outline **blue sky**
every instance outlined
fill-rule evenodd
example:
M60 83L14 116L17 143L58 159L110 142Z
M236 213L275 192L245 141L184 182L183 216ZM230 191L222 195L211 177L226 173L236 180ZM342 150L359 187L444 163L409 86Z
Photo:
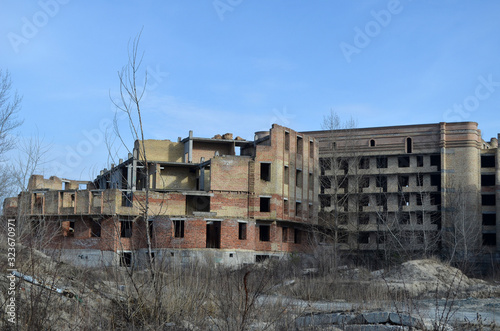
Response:
M301 131L321 129L322 118L333 108L344 120L352 116L361 127L461 121L477 121L486 141L500 133L500 120L497 109L500 102L500 2L491 0L479 1L427 1L405 0L373 1L279 0L271 1L229 0L101 1L51 0L29 1L0 0L0 68L10 70L14 86L23 97L21 116L25 121L18 133L20 139L38 134L51 144L51 152L41 173L77 179L89 179L108 164L107 149L103 137L114 116L114 108L109 98L118 94L117 73L127 61L127 44L142 30L140 49L145 52L141 69L149 71L149 84L143 104L146 138L175 140L193 130L195 136L211 136L228 132L252 140L254 131L267 130L273 122ZM123 131L128 130L125 121L119 121ZM127 152L123 149L118 153L124 158Z

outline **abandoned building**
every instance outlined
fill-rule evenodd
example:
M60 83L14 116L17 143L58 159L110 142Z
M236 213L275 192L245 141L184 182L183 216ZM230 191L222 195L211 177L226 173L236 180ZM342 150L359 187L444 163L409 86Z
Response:
M320 171L320 204L319 223L324 226L341 249L361 252L371 252L378 257L400 255L422 252L441 254L455 261L478 259L486 264L500 263L500 152L498 146L498 138L493 138L488 142L483 140L477 123L470 122L415 125L305 132L302 134L314 137L319 141Z
M4 216L28 220L32 227L32 233L42 233L45 251L60 255L62 259L73 263L94 266L125 265L141 265L147 261L149 238L153 258L181 262L208 260L230 264L252 263L269 257L307 250L309 246L310 227L317 224L319 180L318 144L314 138L275 124L269 131L257 132L252 142L230 134L218 135L212 138L198 138L190 131L189 136L176 142L165 140L136 141L128 159L101 171L95 180L89 182L65 180L54 177L48 179L35 175L30 178L29 190L4 201Z

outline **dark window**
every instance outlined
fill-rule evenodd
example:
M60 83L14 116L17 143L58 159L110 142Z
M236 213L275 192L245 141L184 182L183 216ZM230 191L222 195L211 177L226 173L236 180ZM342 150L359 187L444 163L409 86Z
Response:
M308 180L308 186L309 190L313 190L314 189L314 185L313 174L311 173L309 173Z
M320 165L321 173L323 176L325 173L325 171L331 170L331 162L330 158L320 158L319 161Z
M367 177L363 177L359 179L358 183L359 189L366 188L368 188L370 184L369 178Z
M369 169L369 158L367 157L363 157L359 159L359 169Z
M302 171L298 169L296 171L296 186L300 188L302 188L303 184Z
M179 238L184 238L184 233L185 221L183 220L175 220L173 221L174 225L174 237Z
M128 221L122 220L124 221L120 221L121 225L121 237L126 238L130 238L132 235L132 221Z
M412 142L412 138L406 138L406 153L412 153L412 147L413 149Z
M338 187L343 189L347 192L349 184L349 180L348 177L337 177L337 185Z
M337 159L338 165L338 169L344 171L344 174L347 174L349 170L349 164L347 160L345 159L339 159L341 158Z
M296 228L294 228L294 243L296 244L300 244L301 242L301 230Z
M330 207L331 205L331 196L329 195L320 195L320 200L321 208Z
M271 198L269 197L260 197L260 212L270 212L270 204Z
M421 155L417 155L416 159L417 163L417 167L423 167L424 165L424 157Z
M376 158L377 169L378 168L387 168L388 166L388 158L384 156L380 156Z
M296 202L296 216L301 217L302 215L302 206L301 202Z
M418 211L415 215L417 225L418 224L423 224L423 213L419 212Z
M487 175L481 175L481 186L495 186L495 176L494 174L491 174Z
M314 145L313 141L310 141L309 148L309 153L311 158L315 157L314 156Z
M92 220L91 223L91 237L101 237L101 225L100 221L96 221Z
M483 233L483 245L486 246L496 246L496 234L494 233Z
M125 207L132 207L133 205L133 193L131 192L127 193L126 191L122 191L122 206Z
M495 195L491 195L491 194L489 195L482 195L482 205L485 206L494 206L496 203L496 199Z
M285 216L288 216L289 212L289 204L288 200L284 200L284 212Z
M370 142L370 147L375 147L376 145L376 143L374 139L371 139Z
M271 241L270 240L270 225L259 225L259 240L265 242Z
M494 168L495 166L495 155L481 155L481 167L484 168Z
M432 174L434 175L430 175L431 185L432 186L438 186L438 188L441 184L441 179L440 175L436 174Z
M399 206L409 206L410 204L410 197L408 193L405 193L400 195L400 202Z
M419 186L423 186L424 182L424 179L422 174L417 174L416 177L416 185Z
M423 204L423 198L422 194L417 193L416 198L416 204L420 206Z
M399 157L398 158L398 167L409 167L410 165L410 160L409 156L401 156Z
M289 168L290 167L286 166L284 168L284 184L288 185L289 183Z
M256 263L260 263L266 261L268 258L269 260L269 255L256 255L255 258Z
M369 206L369 196L363 195L359 197L359 211L361 211L363 210L362 207L367 206Z
M247 238L247 225L248 224L239 222L238 225L238 239L241 240L246 240Z
M120 257L120 266L126 267L130 267L131 265L132 257L132 253L130 252L121 252Z
M342 243L347 244L348 242L349 236L347 232L343 231L338 231L337 234L337 239L338 243Z
M361 213L359 216L359 224L364 224L362 225L368 224L370 219L369 214L365 213Z
M325 193L325 190L331 188L331 180L332 180L330 176L320 176L321 193Z
M383 188L383 192L386 192L387 190L387 177L385 176L377 176L376 179L376 187L379 188Z
M430 165L433 166L437 166L439 172L441 169L441 157L438 153L438 155L431 155L430 158Z
M303 152L303 140L302 138L297 136L296 146L297 148L297 154L302 154Z
M441 203L441 193L431 192L430 197L430 204L433 205L440 205Z
M403 176L398 176L398 182L399 188L408 187L409 185L409 176L405 175L401 175Z
M290 148L290 134L289 132L285 132L285 150L289 150Z
M496 214L482 214L482 224L486 226L489 226L496 225Z
M410 224L410 214L408 213L402 213L400 214L399 215L399 223L402 224Z
M363 244L367 244L369 243L369 239L370 233L368 232L359 232L358 239L358 243Z
M68 235L69 237L73 237L75 232L75 223L74 221L70 221L69 224L69 228Z
M383 206L385 210L387 207L387 197L384 195L379 194L377 195L376 196L376 200L377 206Z
M430 218L432 224L439 224L440 222L440 214L438 213L431 213Z
M261 180L267 181L271 181L271 163L260 163L261 167L261 172L260 176Z
M287 242L288 240L288 227L283 227L282 230L282 242Z

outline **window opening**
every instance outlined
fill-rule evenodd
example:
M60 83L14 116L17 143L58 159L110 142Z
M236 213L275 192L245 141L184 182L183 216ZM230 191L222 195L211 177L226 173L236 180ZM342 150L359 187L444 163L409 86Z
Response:
M271 241L270 240L270 225L259 225L259 240L265 242Z
M132 221L125 220L121 220L123 221L120 221L121 225L121 237L124 238L130 238L132 235Z
M183 220L175 220L173 221L174 227L174 237L179 238L184 238L184 233L185 221Z
M484 168L494 168L495 166L495 155L481 155L481 167Z
M297 148L297 154L302 154L303 152L303 141L302 137L297 136L296 146Z
M246 240L247 238L247 224L245 223L240 223L242 222L238 223L238 239L241 240Z
M398 167L409 167L410 165L410 160L409 156L401 156L399 157L398 158Z
M267 181L271 181L271 163L266 163L262 162L260 163L261 167L261 172L260 176L261 180Z
M271 198L269 197L260 197L260 212L270 212L270 204Z
M408 138L410 137L406 138L406 153L412 153L412 147L413 149L412 142L412 138Z
M288 227L283 227L282 230L282 242L288 242Z

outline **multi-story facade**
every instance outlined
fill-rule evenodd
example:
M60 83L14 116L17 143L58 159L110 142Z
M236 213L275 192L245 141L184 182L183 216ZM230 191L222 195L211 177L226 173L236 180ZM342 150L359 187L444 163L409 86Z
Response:
M138 265L145 262L150 250L155 259L172 260L180 262L209 259L225 263L251 263L272 256L280 256L292 252L301 252L308 249L309 228L317 224L319 180L318 144L314 138L274 124L270 131L256 133L255 140L247 141L240 138L233 139L232 134L218 135L213 138L196 138L191 131L187 138L174 142L167 140L154 140L136 141L133 151L126 160L108 170L104 169L94 181L82 182L35 176L31 178L28 192L22 192L18 197L5 199L4 212L6 217L30 220L36 232L42 222L52 228L46 251L55 252L71 262L92 265L111 265L115 264Z
M318 139L320 145L321 185L320 198L321 204L319 220L334 238L340 248L382 254L422 252L445 254L454 260L481 259L486 263L500 262L500 176L498 138L493 138L488 143L482 139L477 123L462 122L352 129L343 130L303 132Z

